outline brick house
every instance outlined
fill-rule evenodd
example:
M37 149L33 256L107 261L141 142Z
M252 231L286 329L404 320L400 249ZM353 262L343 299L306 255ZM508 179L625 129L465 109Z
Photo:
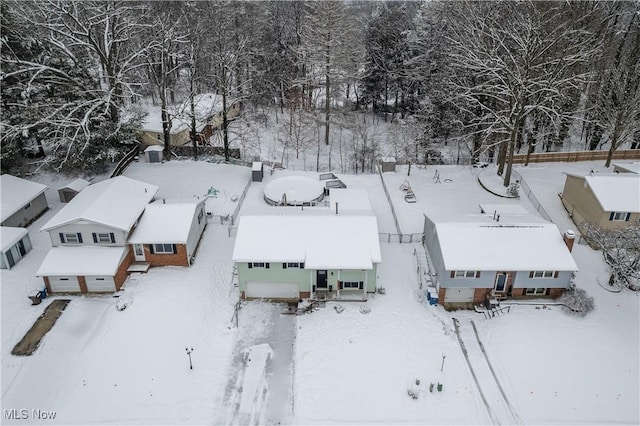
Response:
M128 269L134 257L127 243L127 239L134 228L148 203L153 199L159 187L123 176L119 176L88 186L80 192L42 227L41 231L48 232L52 246L35 275L42 277L49 292L79 293L94 292L111 292L119 290L125 281Z
M168 265L183 266L189 266L193 261L198 244L207 222L204 201L173 202L169 203L164 200L159 200L147 206L137 226L127 241L133 250L135 262L145 262L152 266L164 266Z
M447 309L470 308L488 298L506 299L511 298L554 298L560 296L569 285L574 272L578 269L570 253L575 237L572 231L567 231L564 238L555 225L528 214L499 214L429 216L425 215L424 242L431 267L431 273L438 289L438 300Z

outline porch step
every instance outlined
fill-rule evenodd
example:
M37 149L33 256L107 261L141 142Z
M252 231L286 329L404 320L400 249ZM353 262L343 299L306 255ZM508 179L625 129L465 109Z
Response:
M127 272L147 272L151 265L147 262L142 262L138 261L132 263L127 270Z

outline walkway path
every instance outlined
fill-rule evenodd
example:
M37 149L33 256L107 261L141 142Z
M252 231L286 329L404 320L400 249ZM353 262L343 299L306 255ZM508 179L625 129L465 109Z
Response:
M21 340L16 344L11 353L18 356L31 355L36 351L45 335L51 330L62 313L70 301L69 299L58 299L53 301L45 309L43 313L37 320Z
M296 315L281 315L287 307L277 304L256 303L247 303L240 312L240 330L234 351L235 355L231 368L223 405L227 408L223 419L219 419L219 423L249 425L286 423L293 413L293 367L296 321ZM262 318L255 310L267 311L268 322L257 325L254 321L257 315Z

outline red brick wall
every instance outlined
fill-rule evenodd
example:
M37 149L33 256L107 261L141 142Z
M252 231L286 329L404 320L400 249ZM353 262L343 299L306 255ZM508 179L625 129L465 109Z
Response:
M439 304L443 304L444 302L446 291L446 289L442 287L440 287L438 294L438 298Z
M127 270L132 263L134 259L134 254L132 249L128 245L127 249L127 253L125 257L119 266L114 279L116 291L119 291L124 283L128 274Z
M84 294L88 292L88 291L85 278L84 276L79 276L77 277L80 289L80 292Z
M473 304L483 304L487 296L491 291L491 289L483 288L476 288L474 294Z
M151 254L150 245L146 244L144 246L145 256L145 260L152 266L189 266L187 255L186 244L177 244L176 247L177 254Z
M556 298L560 296L564 293L565 289L563 288L554 288L548 289L549 295L526 295L526 288L514 288L511 296L515 299L519 299L548 298Z
M300 298L301 299L310 298L310 292L306 291L308 292L300 292L299 296Z

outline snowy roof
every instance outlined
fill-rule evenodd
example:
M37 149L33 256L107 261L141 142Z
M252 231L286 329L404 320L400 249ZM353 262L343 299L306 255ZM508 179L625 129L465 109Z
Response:
M386 162L384 163L391 162L396 162L396 158L394 157L382 157L381 160L381 162Z
M77 178L66 185L60 188L61 189L70 189L79 192L85 188L90 185L90 182L80 178Z
M330 196L330 208L335 212L335 204L338 203L338 212L360 212L372 214L372 208L368 193L365 189L357 189L337 188L335 189L331 189Z
M196 127L199 132L205 126L210 118L222 110L222 96L212 93L205 93L194 96L194 109L196 121ZM190 128L191 111L189 98L180 104L167 107L169 113L171 118L171 126L170 133L175 134ZM161 106L151 106L146 109L147 114L141 125L140 129L160 133L163 131L162 127L161 110ZM230 101L228 105L233 104Z
M149 145L144 151L144 152L157 151L162 151L164 150L164 146L162 145Z
M282 261L305 262L306 269L371 269L374 263L382 262L378 238L377 221L374 216L334 216L242 216L239 223L232 259L236 262L248 262L252 261L275 262Z
M480 204L479 206L481 212L493 216L494 213L502 215L530 215L530 213L523 207L519 204Z
M0 197L1 201L0 206L0 222L3 222L23 207L29 202L45 191L48 187L44 185L17 177L7 174L0 175Z
M263 163L258 161L256 161L252 163L252 171L261 171L262 169Z
M624 170L630 173L640 174L640 162L633 162L631 163L613 163L614 168L618 168L619 169Z
M108 276L115 275L121 260L125 254L127 247L78 246L74 247L54 247L50 249L36 273L36 276L54 276L69 275L73 276L98 275L104 275Z
M633 174L598 174L600 175L584 176L586 181L603 210L610 212L614 211L619 212L640 212L640 176Z
M28 230L24 228L0 226L0 241L1 251L4 252L6 251L14 245L26 235L28 234Z
M159 188L158 186L139 181L123 176L119 176L88 186L76 196L40 229L44 231L80 220L90 221L126 231L130 229L142 213L146 205L153 199Z
M167 203L166 204L159 200L146 207L137 226L128 240L129 243L135 243L139 244L148 243L186 243L189 235L194 218L196 210L205 201L197 202Z
M520 271L545 270L574 271L578 269L557 227L553 224L545 222L537 222L532 215L528 221L516 216L507 216L498 223L489 217L474 216L470 215L466 222L435 222L436 230L446 270L497 270Z

